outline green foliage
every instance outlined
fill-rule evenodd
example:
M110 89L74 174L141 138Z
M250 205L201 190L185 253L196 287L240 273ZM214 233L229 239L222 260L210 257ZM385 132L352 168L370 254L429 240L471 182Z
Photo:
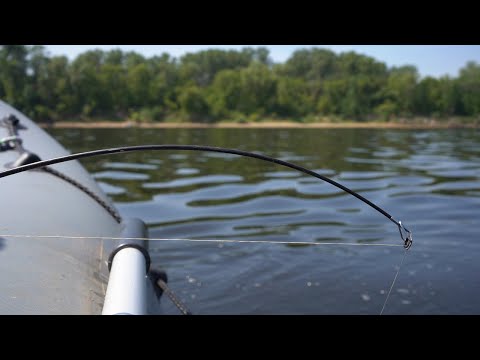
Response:
M332 77L336 72L336 63L337 57L333 51L315 48L311 49L304 49L295 51L285 64L285 65L281 71L282 75L295 78L301 78L308 82L313 82L326 80Z
M28 81L28 76L27 72L28 68L28 62L27 58L28 54L28 47L21 45L3 45L0 49L0 96L14 106L23 107L27 107L26 96Z
M390 71L386 85L383 91L383 96L385 100L396 105L395 108L395 112L390 115L405 116L409 116L415 112L413 106L415 99L415 91L419 76L416 68L412 66L405 66L397 68L393 67Z
M268 49L266 54L259 48L260 54L252 49L247 48L240 52L236 51L210 50L201 51L197 53L189 53L180 58L179 75L183 82L193 81L197 86L204 87L210 85L216 74L223 70L232 69L239 69L247 66L256 58L264 59L265 55L268 57Z
M242 69L239 71L240 79L240 92L236 110L247 115L250 115L254 113L265 115L271 112L275 100L274 95L276 91L276 79L267 66L261 63L253 63L247 68Z
M277 85L277 112L282 114L283 116L292 117L301 117L313 112L313 100L307 84L305 80L299 78L283 77L279 77Z
M380 119L384 121L388 121L392 119L392 117L398 113L398 106L391 101L390 100L386 100L385 102L379 105L374 109L374 113L379 116L380 116Z
M181 89L180 93L178 97L180 108L183 114L187 116L189 120L201 122L209 120L210 109L202 90L196 86L189 86L189 87Z
M147 107L143 108L138 111L131 111L130 116L129 114L129 119L136 122L145 122L160 121L164 120L165 114L165 110L164 108L160 106L155 106L157 107Z
M130 119L136 121L170 121L174 119L204 122L228 120L241 122L260 121L266 118L287 119L304 122L378 119L383 121L419 116L446 118L464 117L473 121L480 116L480 65L473 62L467 63L457 78L421 78L414 66L407 66L387 68L385 64L370 57L352 52L337 54L329 50L315 48L298 50L284 63L273 65L267 48L245 48L240 51L208 50L187 54L178 59L167 54L146 58L134 52L92 50L83 53L72 61L63 56L50 56L42 46L0 45L0 98L19 108L28 115L41 121L52 121L85 118Z
M466 115L471 115L476 116L480 115L480 65L473 62L469 62L461 71L458 80L458 90L461 95L461 107L463 111Z
M209 88L208 102L213 116L219 119L228 117L230 115L237 109L240 97L241 89L240 78L240 74L238 71L228 70L223 70L216 75L212 85Z

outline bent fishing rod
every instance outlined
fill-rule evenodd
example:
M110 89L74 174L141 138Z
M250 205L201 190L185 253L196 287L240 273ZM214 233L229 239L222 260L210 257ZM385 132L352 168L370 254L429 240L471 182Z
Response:
M229 154L257 159L276 164L293 169L324 181L338 188L360 200L383 215L397 226L402 240L404 243L404 248L408 250L412 246L413 240L412 232L405 227L402 222L395 219L386 211L356 192L341 184L327 177L299 165L265 155L251 152L234 149L220 147L191 145L141 145L139 146L128 146L95 150L91 151L77 153L50 159L37 161L6 170L0 173L0 178L2 178L23 172L69 161L114 154L135 152L142 151L164 151L168 150L193 151L199 151Z

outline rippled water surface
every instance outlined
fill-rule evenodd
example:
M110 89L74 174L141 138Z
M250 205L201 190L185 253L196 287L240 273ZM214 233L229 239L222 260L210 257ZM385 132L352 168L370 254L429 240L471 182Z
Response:
M168 151L123 154L81 161L113 199L123 215L142 218L149 226L150 238L218 239L309 242L323 245L244 243L198 243L175 241L151 242L153 264L167 270L170 285L196 314L378 314L404 254L403 247L373 246L356 246L345 244L402 244L396 226L384 217L355 198L328 184L289 169L257 160L215 153ZM407 255L385 310L385 314L480 314L480 181L480 132L476 130L428 130L219 129L174 129L62 130L50 131L63 145L73 152L125 145L160 144L188 144L220 146L258 152L302 165L329 177L360 193L402 221L414 234L414 245ZM176 309L165 299L163 308L167 314L177 314Z

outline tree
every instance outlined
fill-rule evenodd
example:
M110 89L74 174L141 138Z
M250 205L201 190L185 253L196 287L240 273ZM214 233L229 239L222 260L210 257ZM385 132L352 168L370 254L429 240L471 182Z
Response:
M277 82L275 77L269 69L268 67L261 63L253 63L247 68L239 70L241 90L236 110L247 115L253 114L264 115L271 113L274 106Z
M212 115L217 118L223 118L229 116L232 112L237 110L240 99L242 89L241 82L241 77L239 71L229 70L223 70L218 73L209 89L209 93L207 97L207 100L211 109Z
M33 109L35 116L42 120L56 120L76 115L74 107L75 103L74 96L74 92L70 80L68 59L64 56L55 56L57 57L47 58L47 61L43 62L37 70L35 81L35 93L38 97Z
M129 105L131 108L138 109L145 106L149 104L150 100L149 98L150 94L151 78L152 80L153 75L149 67L146 63L139 63L128 67L127 72L127 76L126 80L128 88L129 100Z
M243 68L249 65L257 54L255 51L250 51L247 49L241 52L232 50L227 51L210 49L210 50L201 51L196 53L188 53L181 57L178 71L183 84L191 82L200 87L205 87L210 85L217 74L223 70L230 70ZM260 51L259 59L264 61L265 53ZM268 53L265 55L268 57Z
M401 67L393 67L389 72L388 79L382 94L383 99L382 104L389 104L387 107L393 114L403 116L411 116L414 111L413 104L414 106L415 91L419 77L417 69L413 66L403 66Z
M460 70L460 75L458 79L458 88L461 94L461 103L466 115L471 115L476 116L480 114L480 65L474 62L468 62L465 67Z
M194 121L210 121L210 109L205 96L202 91L199 87L193 85L182 89L178 97L181 111L189 120Z
M441 91L440 84L439 80L431 77L427 77L422 79L416 88L415 98L414 105L415 112L420 115L426 116L430 116L434 115L438 116L438 106L441 96Z
M101 78L99 75L101 71L104 57L104 52L100 50L92 50L79 55L73 62L69 70L72 86L74 93L75 103L74 108L76 113L83 116L96 116L101 114L103 109L108 108L108 104L107 95L103 88Z
M23 45L0 45L0 95L8 102L14 106L22 108L27 106L27 102L25 98L25 92L28 81L27 71L28 67L28 47Z
M317 105L317 110L320 114L325 115L332 115L330 114L341 115L342 113L342 104L343 100L346 96L348 89L348 81L345 79L337 79L335 80L328 80L323 83L322 93L318 100Z
M286 62L284 67L282 70L282 75L297 78L301 78L308 82L315 82L324 80L334 77L332 76L336 73L335 64L337 57L335 53L329 50L323 49L314 48L310 49L304 49L295 51L292 55Z
M129 102L129 93L128 82L129 78L127 78L126 72L121 64L110 63L103 64L99 77L99 81L104 92L104 104L102 110L103 113L112 114L119 117L126 117L128 112Z
M293 116L294 117L304 116L312 112L313 108L313 101L306 82L302 79L298 78L280 77L277 82L276 103L276 111L280 116L285 117Z
M236 70L224 70L217 74L210 89L209 96L209 104L211 105L213 115L217 117L224 117L236 113L241 113L245 115L265 115L271 113L274 108L276 95L276 78L266 65L257 62L252 64L247 68Z
M152 78L150 82L149 95L149 106L154 107L160 107L167 111L167 110L174 111L176 108L176 100L177 92L176 90L179 85L179 78L177 68L176 60L167 54L163 54L160 56L155 56L148 60L152 73Z

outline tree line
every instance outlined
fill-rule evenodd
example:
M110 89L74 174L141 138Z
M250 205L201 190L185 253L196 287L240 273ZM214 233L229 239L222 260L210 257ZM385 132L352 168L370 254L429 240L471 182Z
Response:
M213 122L223 120L254 121L266 118L305 121L318 121L326 118L353 121L406 119L420 116L440 118L463 117L472 121L480 116L480 65L469 61L460 71L457 77L421 78L415 66L390 67L371 57L352 52L337 54L329 50L316 48L296 50L285 63L273 63L266 48L244 48L240 50L205 50L175 58L167 54L147 58L135 52L93 50L84 52L71 61L66 56L50 56L43 46L0 45L0 98L19 109L35 120L46 121L107 119L112 120Z

